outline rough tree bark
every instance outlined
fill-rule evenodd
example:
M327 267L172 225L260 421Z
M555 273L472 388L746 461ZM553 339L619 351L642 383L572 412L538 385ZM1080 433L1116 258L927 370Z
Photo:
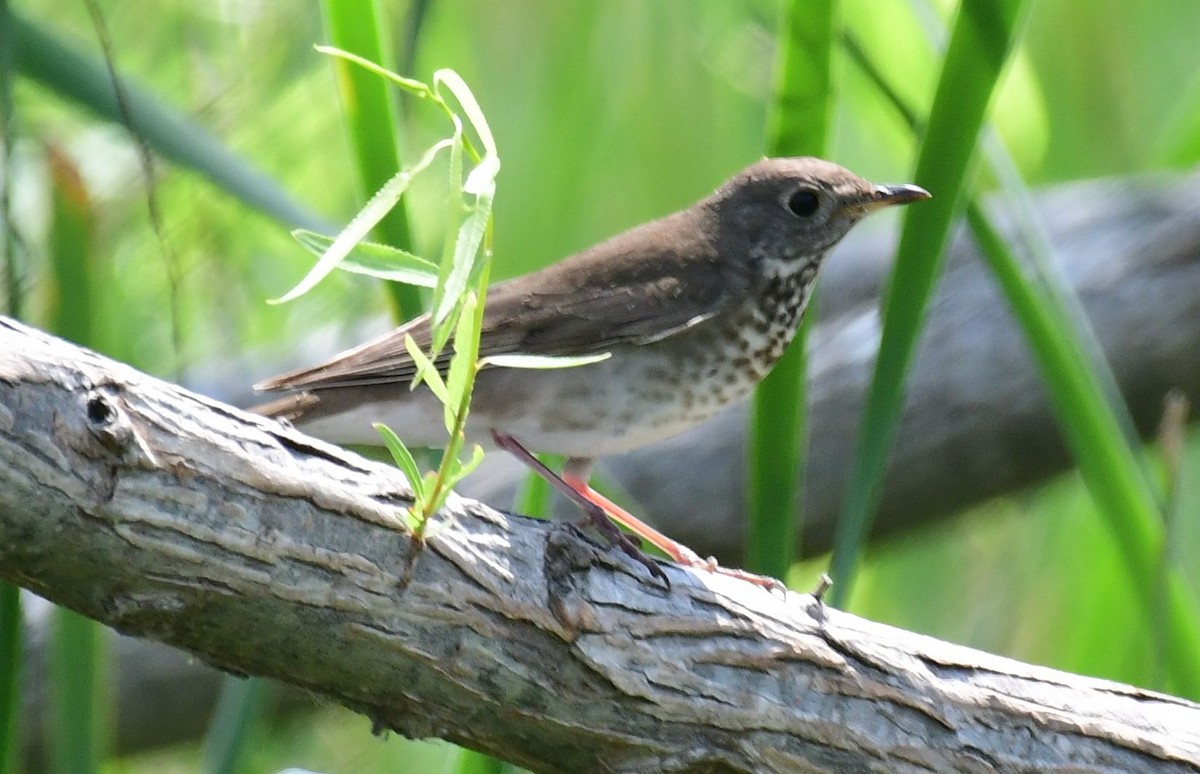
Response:
M1200 767L1200 706L1178 699L1025 665L861 620L794 593L782 598L733 580L667 568L674 588L668 593L615 551L600 550L567 527L532 521L455 497L439 517L440 530L417 551L396 514L410 499L399 473L153 378L10 321L0 321L0 576L130 634L162 640L234 673L271 676L329 697L407 736L440 736L542 771L624 770L839 771L1018 770L1033 769L1190 771Z

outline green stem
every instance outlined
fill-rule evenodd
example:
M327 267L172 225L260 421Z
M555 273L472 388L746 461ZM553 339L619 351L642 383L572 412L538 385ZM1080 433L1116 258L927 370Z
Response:
M0 774L19 771L17 735L19 727L21 677L23 673L22 645L21 641L22 625L22 608L19 587L6 583L0 583Z
M807 337L813 312L811 308L787 351L756 390L752 401L748 448L748 510L746 567L752 571L784 578L799 549L802 485L807 447ZM780 29L775 92L769 124L767 149L771 156L824 155L832 108L831 65L837 13L836 0L806 1L792 0L786 4Z
M53 702L50 758L52 771L61 774L85 774L99 771L104 756L106 731L108 720L105 701L107 672L105 668L107 652L104 641L105 630L93 621L69 609L54 608L55 633L52 642L50 668Z

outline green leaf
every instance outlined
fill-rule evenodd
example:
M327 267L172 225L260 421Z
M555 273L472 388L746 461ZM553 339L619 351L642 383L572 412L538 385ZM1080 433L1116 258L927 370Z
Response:
M465 477L475 470L482 461L485 455L483 448L478 444L473 444L471 458L462 465L459 478Z
M452 474L448 475L446 479L446 488L452 489L463 479L476 469L484 458L485 454L483 448L475 443L472 447L472 454L470 459L459 464Z
M308 274L291 290L278 299L273 299L269 302L275 304L290 301L306 293L331 272L346 256L375 226L399 200L414 178L429 166L440 152L453 144L453 140L445 139L432 145L416 163L398 172L376 193L339 234Z
M425 489L421 473L413 455L399 437L388 427L381 423L374 423L373 426L381 436L385 445L399 469L403 472L414 492L414 501L419 502L424 501Z
M796 558L799 542L802 496L801 480L805 472L807 391L807 336L814 311L811 307L792 342L766 378L757 387L751 405L747 468L746 569L782 579ZM768 120L767 154L774 156L825 155L834 103L831 62L839 25L836 0L791 0L786 3L783 19L777 34L775 89Z
M18 734L18 725L22 707L21 696L21 678L23 674L22 621L21 591L19 587L0 581L0 774L9 774L20 769L12 764L17 760Z
M336 268L342 270L431 289L436 285L438 277L436 264L409 252L392 246L368 241L358 243ZM326 252L333 243L335 238L302 229L292 230L291 235L308 251L319 256Z
M569 368L588 365L604 361L611 357L610 351L593 355L575 356L548 356L521 354L509 354L489 355L480 360L480 367L488 366L497 367L531 369L548 369Z
M222 675L219 697L203 741L201 770L207 772L236 772L251 768L248 762L257 748L258 732L269 712L274 689L273 684L263 679L252 677L248 679L231 675Z
M469 213L460 225L454 242L453 255L440 298L436 299L433 308L433 319L435 324L448 319L473 278L477 275L479 268L478 254L491 212L492 198L480 195L469 209Z
M454 121L455 130L454 137L455 143L450 152L447 206L447 232L443 242L443 250L439 265L439 278L433 294L431 320L435 345L434 351L439 351L449 338L453 327L452 318L461 293L455 294L448 290L449 277L453 273L456 256L457 232L467 211L462 188L462 124L455 116Z
M320 53L344 59L352 62L391 81L399 87L420 98L429 99L441 102L428 85L420 81L399 75L375 63L364 58L336 47L325 45L315 45L314 49Z
M433 329L433 352L441 352L454 328L453 311L458 302L458 295L449 293L446 287L454 267L457 232L454 239L445 240L442 250L442 258L438 263L438 285L433 290L430 322ZM449 193L446 197L446 222L461 224L468 207L462 197L462 122L454 115L455 143L450 150L450 160ZM445 311L449 304L450 314ZM443 314L437 314L438 310L443 310Z
M66 772L98 772L110 746L107 732L110 703L107 699L109 683L107 675L106 640L103 629L95 622L70 609L55 607L48 670L52 702L50 760L52 770Z
M406 334L404 342L406 350L416 365L417 371L410 385L410 389L414 390L424 381L431 390L442 404L448 403L449 399L447 388L437 368L429 358L419 347L409 334Z
M904 224L890 281L884 295L882 338L860 428L854 464L836 529L831 575L833 579L832 605L844 605L850 592L860 553L882 490L883 476L900 414L908 370L925 317L926 308L941 266L949 230L961 207L986 109L1020 30L1022 0L979 0L960 5L944 58L942 70L913 176L916 182L934 193L934 198L903 212Z
M417 510L417 505L415 502L412 508L405 509L403 513L405 524L412 535L420 535L423 533L427 519L422 515L423 511Z
M496 143L482 110L472 92L457 72L451 69L440 69L434 73L433 79L435 86L444 85L453 93L469 123L479 137L484 147L484 154L475 168L469 174L463 190L468 193L480 197L492 198L495 190L495 180L500 168Z

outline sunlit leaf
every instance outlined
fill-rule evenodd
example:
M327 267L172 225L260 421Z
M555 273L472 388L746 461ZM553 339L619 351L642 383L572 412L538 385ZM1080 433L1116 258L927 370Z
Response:
M458 101L466 118L479 137L485 152L477 165L469 174L462 190L473 195L490 199L495 193L495 180L500 168L497 148L489 126L477 101L469 88L458 73L450 69L441 69L434 73L434 86L443 84L450 90Z
M340 263L355 245L362 241L366 236L397 202L417 175L429 166L440 152L453 144L453 140L445 139L432 145L416 163L403 169L390 179L367 203L341 232L307 275L291 290L280 298L269 301L274 304L290 301L308 292Z
M456 247L458 239L457 234L467 210L462 191L462 165L461 124L457 124L455 137L459 142L451 149L448 184L450 191L447 198L447 233L443 243L443 251L439 265L439 278L431 303L431 318L436 352L440 350L448 340L453 327L452 321L461 293L455 293L449 286L451 276L455 271L455 261L459 259Z
M406 251L391 246L368 241L358 243L335 268L382 279L430 288L437 284L438 270L436 264ZM292 230L292 236L309 251L320 256L333 244L335 238L302 229Z
M568 368L588 365L604 361L611 357L610 351L593 355L577 356L548 356L521 354L503 354L487 356L480 361L480 367L486 366L529 369L549 369Z
M445 404L449 398L446 386L437 368L416 343L410 335L406 334L404 342L408 353L415 363L417 371L409 387L414 390L423 382L427 384L439 401Z
M314 49L320 53L348 60L393 82L399 87L420 98L437 99L428 85L420 81L402 76L357 55L332 46L324 45L315 45Z
M418 502L423 501L425 492L423 480L415 459L408 448L390 428L381 423L374 423L373 426L383 439L385 445L396 464L404 474L414 492L414 499Z
M476 469L485 456L483 448L477 444L472 445L472 455L470 459L460 464L451 477L448 477L447 483L447 487L451 489L464 478Z
M460 225L454 244L454 251L450 268L440 299L436 300L432 314L435 322L449 318L457 301L464 293L479 269L478 252L483 239L491 212L492 198L480 196L471 207L468 215Z

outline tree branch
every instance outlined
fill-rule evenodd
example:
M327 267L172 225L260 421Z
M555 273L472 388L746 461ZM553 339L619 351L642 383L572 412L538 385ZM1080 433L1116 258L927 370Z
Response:
M234 673L271 676L332 698L409 737L440 736L542 771L732 770L737 771L1042 769L1053 768L1184 771L1200 765L1200 707L1185 701L1002 659L854 618L795 594L783 599L737 581L667 568L674 586L668 593L616 552L598 549L569 528L506 514L455 496L423 549L416 550L396 513L410 501L400 473L160 381L11 321L0 320L0 576L127 633L162 640ZM411 562L411 584L399 586Z

